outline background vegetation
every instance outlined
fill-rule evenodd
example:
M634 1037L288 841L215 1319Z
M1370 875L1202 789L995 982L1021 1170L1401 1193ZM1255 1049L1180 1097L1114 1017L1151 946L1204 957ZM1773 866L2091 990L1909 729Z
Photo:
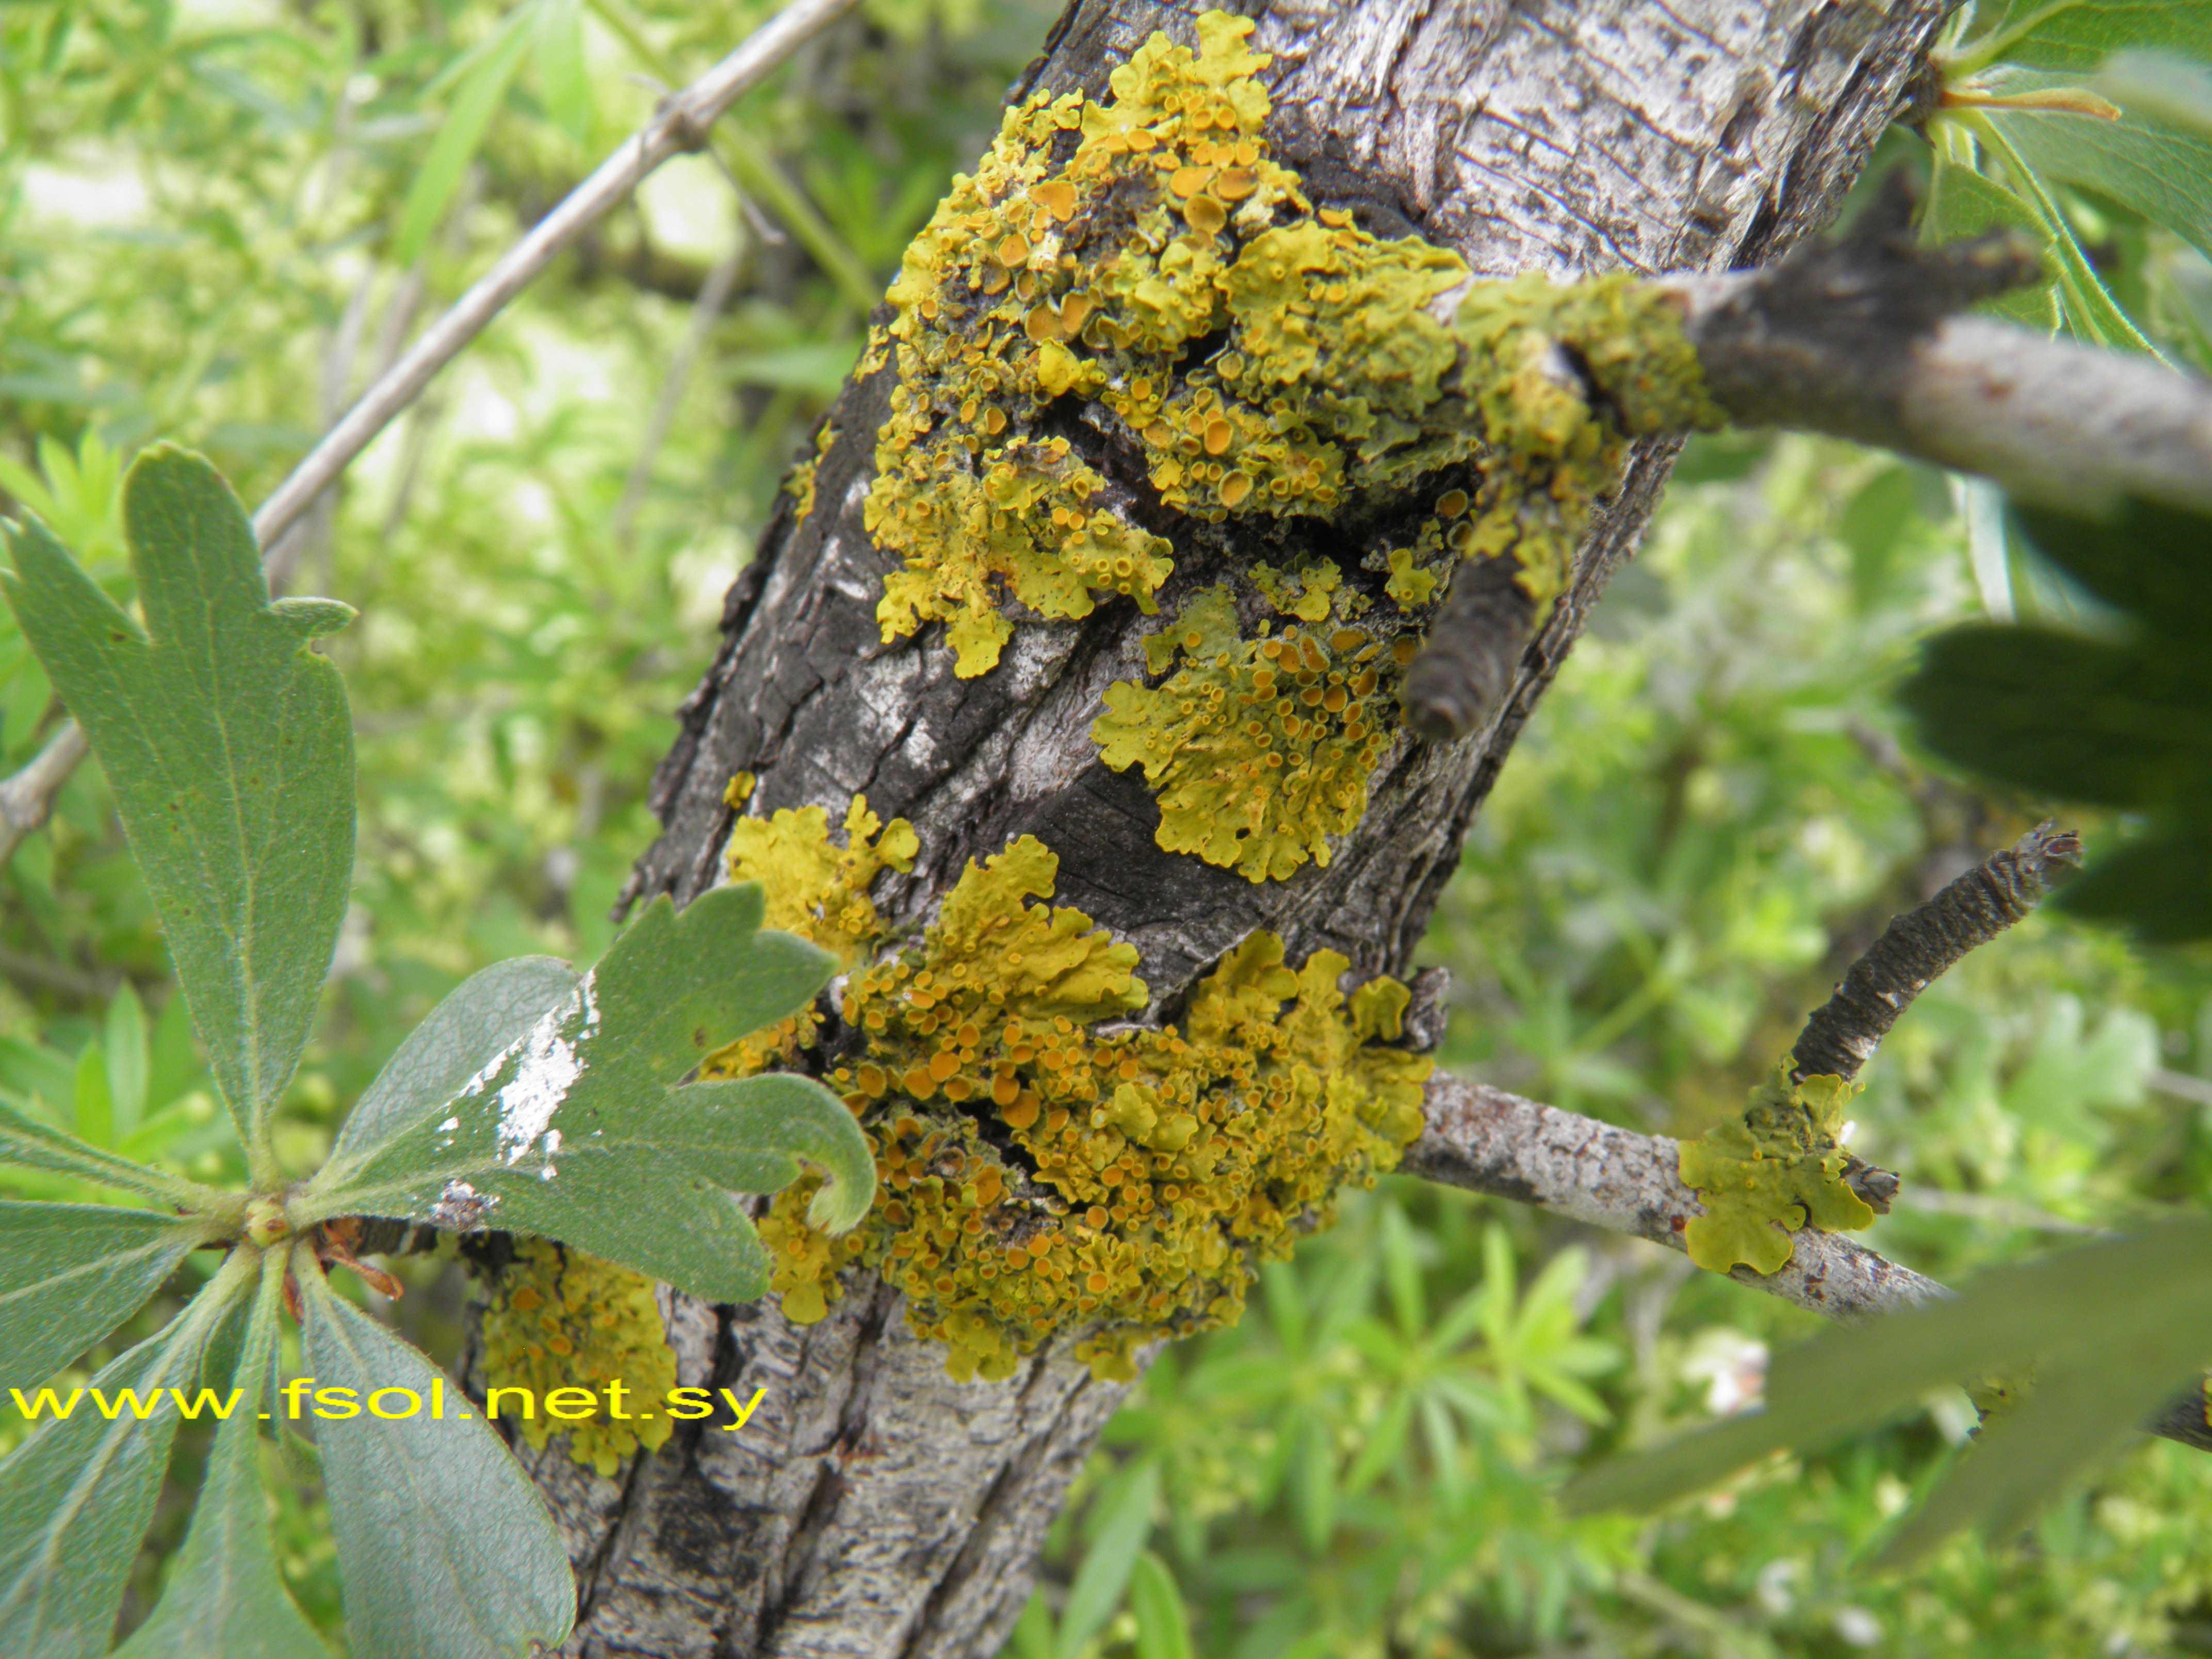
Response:
M2005 1553L1964 1540L1911 1577L1875 1578L1856 1558L1962 1443L1965 1401L1653 1521L1560 1519L1547 1492L1575 1462L1754 1399L1765 1351L1813 1322L1656 1249L1395 1179L1267 1277L1244 1325L1171 1351L1118 1419L1051 1545L1052 1575L1012 1645L1022 1659L1510 1655L2166 1654L2212 1651L2212 1460L2160 1442L2130 1454ZM347 599L364 617L337 640L361 727L362 856L324 1032L287 1102L283 1133L303 1164L401 1034L469 970L515 951L595 955L622 876L654 830L642 793L708 647L721 596L858 348L863 313L1051 21L1048 0L869 0L536 286L366 459L288 553L290 588ZM1730 1111L1882 920L2033 823L2040 803L1982 797L1916 762L1886 696L1928 629L1976 613L2076 615L2084 602L2004 544L1979 489L1833 444L1733 439L1694 447L1647 550L1617 581L1482 816L1426 949L1455 981L1448 1063L1534 1097L1658 1132L1694 1133ZM23 0L0 9L0 483L122 586L113 495L122 459L157 434L200 447L257 501L383 362L653 106L768 14L731 0ZM1874 1245L1945 1278L2203 1192L2212 1177L2212 963L2039 919L1925 995L1871 1067L1855 1147L1907 1181ZM96 768L83 768L0 876L0 1090L86 1134L212 1177L230 1152ZM1888 139L1899 164L1940 170L1931 228L2026 222L2063 256L2039 316L2212 368L2212 181L2145 200L2059 116ZM304 1604L335 1633L336 1591L310 1463L276 1443L289 1468L285 1566ZM19 638L0 632L0 763L27 759L56 714ZM439 1353L458 1343L459 1267L416 1261L397 1317ZM1993 61L1996 85L2081 70L2062 29L2026 32ZM159 1527L133 1606L143 1613L164 1554Z

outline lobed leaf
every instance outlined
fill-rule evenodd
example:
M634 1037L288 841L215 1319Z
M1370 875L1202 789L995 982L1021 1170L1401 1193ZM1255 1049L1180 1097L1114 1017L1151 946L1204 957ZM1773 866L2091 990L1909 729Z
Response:
M205 1239L208 1231L199 1223L149 1212L101 1206L0 1200L0 1364L6 1367L0 1385L30 1389L96 1342L147 1301L187 1253Z
M430 1361L369 1316L339 1298L303 1255L297 1267L303 1295L303 1360L317 1386L352 1388L365 1402L379 1389L408 1389L423 1403L421 1411L386 1420L367 1415L319 1422L317 1442L337 1547L349 1636L355 1654L424 1659L514 1659L534 1641L553 1649L565 1638L574 1619L574 1580L558 1534L528 1479L495 1433ZM432 1416L431 1403L441 1395L446 1414Z
M328 1659L328 1647L298 1609L283 1582L274 1552L259 1463L261 1407L276 1348L283 1272L282 1258L264 1255L242 1353L234 1370L238 1393L216 1433L189 1530L154 1611L115 1655L115 1659Z
M106 769L138 867L153 898L210 1066L250 1151L263 1146L266 1114L291 1076L306 1039L346 902L354 840L354 757L345 698L337 669L307 647L353 614L330 600L270 600L252 528L235 496L205 459L165 445L142 454L125 481L125 518L146 627L114 605L51 535L34 522L11 535L15 569L3 579L6 599Z
M664 896L648 908L572 993L446 1103L444 1116L422 1112L319 1174L305 1194L308 1214L378 1213L464 1228L484 1223L552 1237L715 1301L751 1300L767 1287L768 1261L750 1220L729 1194L776 1190L795 1178L803 1158L831 1177L811 1211L819 1224L849 1228L865 1213L873 1192L873 1161L853 1116L836 1097L805 1079L769 1077L671 1086L726 1042L787 1017L811 999L835 964L805 940L761 930L760 890L748 885L713 890L678 915Z
M466 1089L472 1079L517 1043L539 1019L573 995L580 977L568 964L550 957L525 957L503 961L477 972L446 996L399 1046L349 1113L334 1146L331 1162L344 1163L442 1109Z

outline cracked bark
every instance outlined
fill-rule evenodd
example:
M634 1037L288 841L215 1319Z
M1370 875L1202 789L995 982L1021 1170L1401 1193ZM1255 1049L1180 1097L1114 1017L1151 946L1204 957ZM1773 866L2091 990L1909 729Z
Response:
M1345 951L1362 973L1404 973L1474 811L1611 572L1632 551L1675 454L1670 441L1641 445L1582 554L1575 586L1519 660L1500 714L1467 741L1428 746L1401 735L1376 774L1367 817L1328 865L1263 886L1155 847L1156 808L1139 780L1103 769L1087 733L1106 684L1138 667L1143 622L1126 602L1103 605L1086 623L1022 626L994 673L958 681L938 629L884 647L872 617L887 561L860 527L891 371L845 388L805 523L785 504L726 605L720 647L653 782L666 833L641 862L630 890L690 898L713 881L729 820L722 790L738 769L758 776L755 811L821 804L840 815L854 792L916 824L923 851L912 873L879 884L878 906L895 923L921 920L967 861L1035 833L1060 856L1059 895L1139 947L1145 979L1167 1006L1223 951L1257 927L1283 933L1295 959L1324 945ZM1352 208L1385 234L1407 221L1486 273L1715 270L1765 262L1832 215L1947 7L1942 0L1297 0L1260 11L1255 47L1273 52L1273 137L1318 198ZM552 1453L531 1460L579 1565L581 1612L568 1654L681 1659L945 1659L994 1653L1024 1601L1043 1528L1122 1390L1050 1348L1004 1383L955 1384L905 1327L895 1293L866 1282L812 1328L791 1328L770 1303L732 1309L671 1303L683 1382L768 1393L741 1433L694 1425L613 1481ZM1157 27L1188 41L1196 6L1078 0L1018 87L1103 91L1107 72ZM1164 611L1215 576L1212 554L1182 540Z

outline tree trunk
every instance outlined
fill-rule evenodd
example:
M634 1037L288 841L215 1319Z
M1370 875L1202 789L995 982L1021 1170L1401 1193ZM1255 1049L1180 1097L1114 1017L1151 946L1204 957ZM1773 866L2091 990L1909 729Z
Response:
M860 514L895 368L846 386L804 521L786 503L725 606L722 643L654 784L665 834L641 861L632 890L688 900L716 879L734 773L757 775L753 811L819 804L838 820L854 793L915 824L923 850L911 874L879 882L877 905L896 924L921 921L966 864L1030 833L1060 857L1056 896L1139 947L1157 1009L1255 928L1283 934L1293 961L1328 946L1367 974L1404 974L1473 814L1612 569L1632 550L1674 456L1671 443L1641 444L1582 551L1576 580L1522 659L1501 714L1468 740L1431 745L1399 733L1373 780L1368 811L1328 863L1263 884L1155 846L1158 810L1139 773L1106 770L1089 735L1106 684L1137 672L1141 618L1127 601L1108 601L1083 623L1024 622L995 672L959 680L939 629L884 646L874 615L891 557L872 544ZM1315 198L1404 219L1481 272L1713 270L1765 262L1833 212L1947 7L1944 0L1294 0L1260 13L1253 46L1272 53L1270 137ZM951 1382L939 1349L907 1332L896 1292L866 1279L815 1326L792 1327L773 1304L671 1307L683 1382L766 1393L740 1432L694 1424L612 1481L550 1451L533 1464L578 1562L582 1612L568 1653L700 1659L757 1656L987 1656L995 1652L1028 1595L1042 1534L1124 1387L1098 1382L1059 1344L1001 1382ZM1157 27L1188 42L1194 6L1078 0L1019 86L1104 94L1107 74ZM1218 538L1176 549L1176 589L1219 575Z

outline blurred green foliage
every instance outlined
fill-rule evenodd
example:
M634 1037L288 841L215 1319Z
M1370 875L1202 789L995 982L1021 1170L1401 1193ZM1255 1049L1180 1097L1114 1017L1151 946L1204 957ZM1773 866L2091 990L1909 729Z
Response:
M1864 1569L1893 1521L1956 1455L1972 1419L1962 1396L1816 1458L1760 1470L1661 1520L1561 1518L1550 1493L1565 1471L1755 1398L1765 1348L1814 1329L1809 1317L1656 1250L1396 1179L1266 1277L1244 1324L1168 1352L1120 1416L1052 1536L1045 1583L1009 1646L1020 1659L1280 1659L1284 1656L2188 1654L2212 1647L2212 1460L2158 1443L2112 1466L2008 1553L1960 1540L1906 1577ZM465 973L502 955L595 955L622 876L655 830L643 796L732 579L860 343L855 271L879 285L954 171L972 162L1055 9L1045 0L872 0L736 108L714 151L674 163L520 301L362 460L288 555L290 590L346 599L363 619L334 642L357 709L364 817L355 894L319 1040L287 1100L281 1129L302 1164L401 1033ZM2042 803L1968 791L1916 759L1887 697L1929 629L1983 615L2074 619L2079 598L2003 536L1983 495L1919 469L1826 444L1726 437L1693 445L1649 546L1614 583L1477 823L1426 950L1455 975L1447 1063L1539 1097L1653 1131L1692 1133L1731 1112L1882 921L2035 820ZM256 501L380 364L653 107L769 13L761 0L21 0L0 9L0 491L44 514L120 594L113 495L122 459L155 434L202 448ZM1907 1181L1874 1246L1949 1278L2162 1202L2200 1200L2212 1178L2212 972L2202 955L2140 955L2108 933L2039 917L1929 991L1869 1068L1854 1148ZM0 1090L140 1154L218 1176L226 1141L96 768L83 768L0 877ZM1929 234L2016 222L2072 250L2044 320L2133 327L2174 359L2211 367L2212 267L2171 204L2138 199L2063 138L2079 115L2010 112L1888 141L1904 166L1939 165ZM337 1595L310 1453L284 1440L279 1540L302 1606L335 1630ZM2079 30L2161 7L2079 4L1956 78L2087 77L2112 40ZM20 765L56 718L49 690L13 634L0 633L0 764ZM400 1322L439 1354L454 1351L463 1285L451 1262L415 1259ZM189 1434L131 1607L143 1613L204 1447ZM2035 8L1984 3L1957 23L1959 52Z

